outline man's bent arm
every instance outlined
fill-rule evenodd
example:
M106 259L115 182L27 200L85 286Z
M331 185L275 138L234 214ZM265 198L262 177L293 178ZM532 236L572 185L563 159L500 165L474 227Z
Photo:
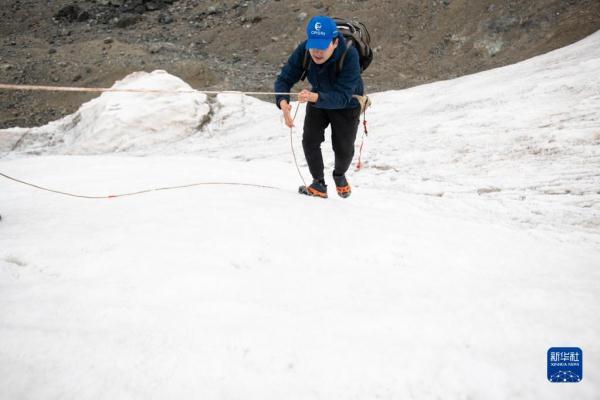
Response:
M302 65L303 63L305 52L305 43L301 43L294 51L281 71L276 80L274 86L275 92L282 93L289 93L294 85L299 81L303 71ZM281 100L286 100L289 104L290 100L290 95L277 95L275 101L277 106L281 108L280 104Z

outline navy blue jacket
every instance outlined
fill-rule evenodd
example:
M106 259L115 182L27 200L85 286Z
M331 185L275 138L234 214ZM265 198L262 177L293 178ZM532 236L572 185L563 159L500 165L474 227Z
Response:
M360 72L359 54L355 48L351 47L346 55L342 69L336 76L336 62L346 51L346 41L341 33L338 33L338 45L331 57L323 64L319 65L311 61L308 68L307 78L312 86L312 91L320 94L314 107L326 109L334 109L355 108L360 106L359 102L351 96L355 94L364 95L364 87ZM294 51L281 71L274 85L275 92L286 93L299 81L303 71L302 66L306 49L304 40ZM277 95L275 100L278 107L281 100L285 99L289 102L291 96Z

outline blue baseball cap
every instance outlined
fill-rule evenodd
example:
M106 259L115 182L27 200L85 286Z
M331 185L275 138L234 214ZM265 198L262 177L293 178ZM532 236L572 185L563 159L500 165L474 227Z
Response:
M321 50L326 49L335 38L337 38L338 34L337 26L335 22L332 18L325 16L314 16L308 23L306 30L308 38L307 45L306 44L307 49L317 49Z

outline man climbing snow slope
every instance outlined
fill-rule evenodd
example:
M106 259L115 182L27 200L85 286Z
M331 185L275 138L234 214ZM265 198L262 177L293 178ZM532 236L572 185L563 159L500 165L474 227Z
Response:
M315 16L309 21L306 29L307 39L296 48L279 74L274 85L275 92L288 93L297 82L306 77L312 86L311 90L302 90L298 97L299 103L308 103L304 122L302 143L305 156L313 181L308 187L300 186L299 192L306 195L327 198L327 187L324 176L324 166L321 145L325 139L324 133L327 126L331 125L331 138L335 159L333 177L338 195L345 198L351 194L351 188L345 176L354 156L354 145L360 118L361 106L355 95L363 96L364 91L358 50L352 46L348 47L345 39L332 18L325 16ZM289 96L279 95L275 97L277 106L282 110L286 124L289 128L294 127Z

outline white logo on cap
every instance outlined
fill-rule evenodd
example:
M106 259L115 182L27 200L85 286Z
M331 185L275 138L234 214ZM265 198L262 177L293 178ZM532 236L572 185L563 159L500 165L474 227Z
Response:
M322 25L320 22L316 22L314 27L316 27L314 28L318 31L321 29Z

